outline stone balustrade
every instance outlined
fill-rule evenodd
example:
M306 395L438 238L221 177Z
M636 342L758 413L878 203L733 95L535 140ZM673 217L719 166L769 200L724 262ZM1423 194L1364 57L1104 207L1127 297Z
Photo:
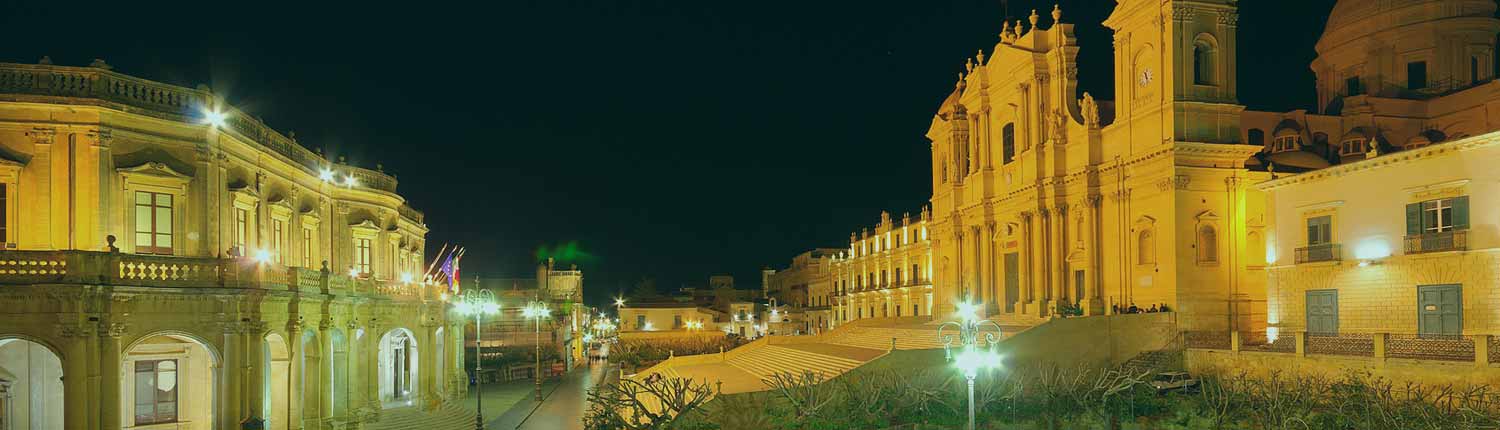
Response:
M1217 332L1183 331L1183 339L1187 348L1194 349L1231 351L1235 353L1245 352L1286 354L1298 356L1318 355L1363 358L1383 361L1392 359L1403 360L1456 362L1471 362L1482 367L1500 363L1500 336L1485 334L1459 335L1427 335L1408 333L1321 333L1295 332L1278 336L1267 336L1265 332L1249 333L1227 331Z
M429 300L438 298L443 292L442 286L404 283L373 279L359 279L318 270L256 262L250 259L227 259L162 256L86 251L0 251L0 288L9 285L53 285L60 284L182 288L226 288L313 292L348 295L380 296L401 300Z

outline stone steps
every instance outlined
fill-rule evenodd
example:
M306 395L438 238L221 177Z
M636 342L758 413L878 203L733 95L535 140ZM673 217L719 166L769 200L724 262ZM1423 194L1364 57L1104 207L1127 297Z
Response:
M769 380L773 375L787 373L794 375L800 375L806 372L811 372L825 378L830 378L846 372L862 364L860 361L772 345L768 345L757 350L746 353L729 360L730 365L763 380Z
M418 406L389 409L382 411L378 422L367 423L362 427L366 430L408 430L412 429L433 430L466 430L474 428L474 412L456 406L446 405L438 409L430 412L422 411Z

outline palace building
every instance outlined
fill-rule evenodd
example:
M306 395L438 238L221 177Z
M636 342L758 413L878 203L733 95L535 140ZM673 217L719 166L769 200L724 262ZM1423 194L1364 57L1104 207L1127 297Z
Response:
M1441 215L1406 215L1410 228L1398 231L1378 227L1401 219L1400 210L1351 213L1338 207L1336 190L1364 186L1413 210L1454 215L1474 186L1454 188L1465 170L1425 173L1405 168L1386 168L1387 174L1407 174L1398 180L1356 182L1331 172L1360 171L1427 156L1426 148L1496 131L1493 47L1500 27L1493 0L1338 0L1312 62L1320 111L1260 112L1247 110L1238 102L1237 2L1225 0L1121 0L1104 24L1114 31L1114 98L1109 102L1078 91L1075 59L1080 47L1058 8L1047 23L1035 12L1024 22L1004 23L998 44L972 59L931 122L935 299L941 310L961 301L984 302L987 313L1016 318L1041 317L1063 310L1098 316L1118 307L1164 305L1176 311L1183 330L1253 330L1301 318L1304 290L1333 288L1330 276L1311 275L1293 262L1336 261L1363 252L1337 243L1355 233L1381 235L1390 252L1456 247L1468 234ZM1415 318L1419 292L1413 289L1409 306ZM1487 285L1462 296L1491 294ZM1432 160L1414 165L1450 166ZM1474 162L1452 159L1454 167Z
M928 238L929 211L925 208L915 220L908 212L898 221L893 220L889 213L882 212L880 220L873 230L865 229L857 234L851 234L849 248L832 259L834 313L835 321L839 323L869 318L932 316L933 312L934 294L932 273L933 241Z
M395 175L336 162L229 105L211 91L174 86L117 73L99 59L87 67L59 66L44 58L42 64L0 64L0 259L0 423L9 429L237 428L310 429L366 427L390 408L433 408L462 395L467 382L461 365L462 319L447 319L446 288L420 282L428 226L399 193Z

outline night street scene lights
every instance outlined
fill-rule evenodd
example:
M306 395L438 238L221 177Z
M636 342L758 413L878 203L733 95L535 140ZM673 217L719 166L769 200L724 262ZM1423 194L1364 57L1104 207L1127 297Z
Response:
M544 302L538 300L528 303L523 309L523 316L527 319L532 319L536 320L535 343L536 348L535 353L536 358L535 367L535 397L537 401L543 401L542 390L542 380L540 332L540 328L542 321L550 316L551 311Z
M483 430L484 426L483 420L482 403L483 396L481 371L482 355L481 351L482 343L482 316L486 314L494 315L499 313L500 306L491 290L477 289L463 291L454 307L457 312L465 316L473 315L475 325L475 361L474 376L477 395L476 405L478 410L476 414L476 430ZM478 282L476 277L476 287Z
M994 351L994 346L1001 340L1002 334L1001 328L995 321L978 318L979 305L967 302L958 303L957 315L960 320L944 322L938 329L938 338L944 347L945 358L953 362L955 367L962 371L967 382L968 396L968 430L973 430L975 423L974 396L974 382L980 369L989 368L998 368L1001 364L999 355ZM978 346L982 338L985 345L983 349ZM959 350L955 357L954 348Z

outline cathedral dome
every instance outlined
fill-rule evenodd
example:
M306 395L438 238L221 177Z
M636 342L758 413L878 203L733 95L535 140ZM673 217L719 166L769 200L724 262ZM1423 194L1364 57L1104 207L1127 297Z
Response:
M1395 29L1407 25L1457 17L1492 17L1496 9L1496 3L1492 0L1338 0L1329 14L1324 33L1324 40L1334 35L1336 43L1352 38Z

